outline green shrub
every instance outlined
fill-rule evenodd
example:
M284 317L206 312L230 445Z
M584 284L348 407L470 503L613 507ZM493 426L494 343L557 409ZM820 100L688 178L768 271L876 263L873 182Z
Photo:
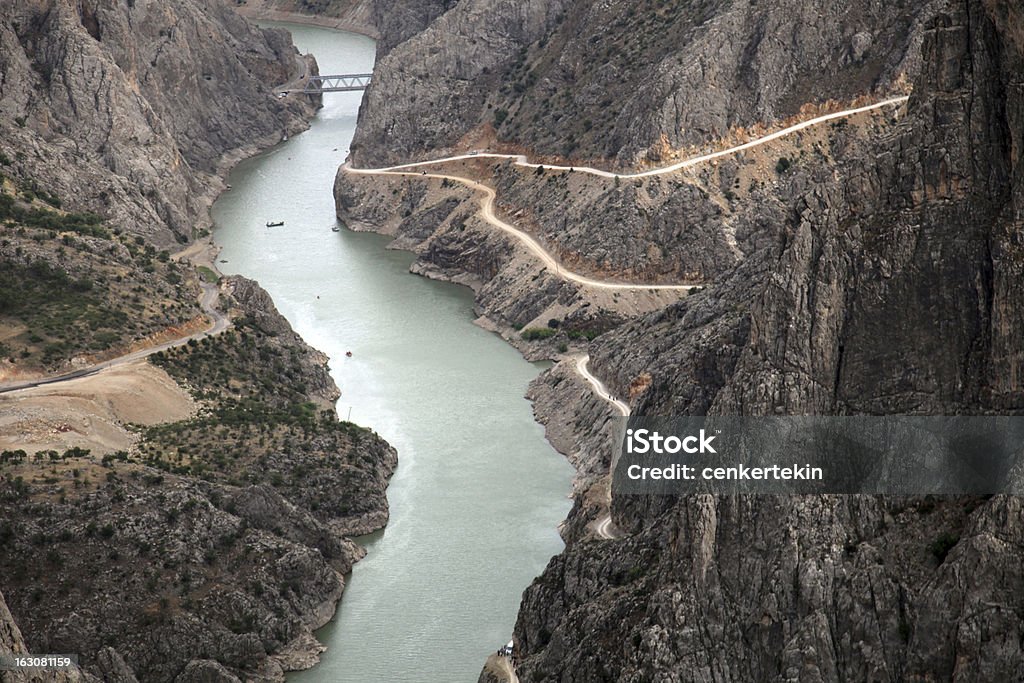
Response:
M198 266L197 270L204 281L211 283L215 283L219 281L219 277L213 270L208 267L204 266Z
M71 212L64 214L48 209L38 208L25 208L19 205L11 194L0 194L0 220L10 220L23 225L47 230L75 232L80 234L110 239L110 232L102 226L103 218L95 214L87 212ZM45 192L41 197L52 205L60 206L60 199ZM36 193L29 193L34 199Z
M580 329L576 330L571 330L567 332L568 337L573 340L584 339L591 341L601 334L601 330L591 329Z

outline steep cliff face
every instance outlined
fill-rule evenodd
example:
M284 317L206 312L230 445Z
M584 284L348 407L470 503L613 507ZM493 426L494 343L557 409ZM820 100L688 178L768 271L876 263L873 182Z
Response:
M776 229L773 247L749 256L736 272L702 295L602 337L593 350L594 364L622 393L643 370L654 375L636 413L868 413L1019 412L1022 408L1020 348L1007 340L1020 334L1022 191L1022 14L1010 2L952 1L924 35L923 65L906 117L887 138L851 148L838 163L840 182L813 182ZM864 497L643 499L615 497L614 522L630 534L623 541L574 541L526 593L516 632L525 654L519 677L529 681L652 680L673 672L682 680L948 680L985 681L1021 679L1021 506L1015 498L900 500Z
M695 343L698 316L711 317L716 325L729 318L727 308L746 299L751 307L728 328L743 344L714 387L695 375L681 356L668 373L671 387L699 384L712 395L697 401L677 389L649 392L650 410L745 412L940 412L952 410L1014 410L1022 408L1020 353L1006 337L1020 332L1022 320L1014 302L1020 282L1021 154L1020 48L1014 14L1003 5L971 5L969 11L954 4L925 35L925 65L903 121L878 139L853 141L831 169L834 177L795 177L782 191L792 196L772 235L697 306L679 306L654 324L671 335L677 353L716 343ZM617 365L601 345L596 355L610 367Z
M380 34L378 45L378 56L382 56L404 41L422 31L438 17L456 5L459 0L376 0L373 4L373 20Z
M712 139L732 126L787 116L808 102L882 92L907 71L914 89L908 105L870 119L834 123L821 132L695 170L659 187L526 172L501 163L456 170L497 187L499 209L586 272L620 276L631 263L647 278L701 276L714 284L654 313L623 321L590 345L591 367L620 396L632 396L636 414L774 414L1014 412L1024 411L1021 338L1024 117L1024 13L1008 0L946 0L938 3L817 5L803 22L815 35L781 27L810 8L782 3L712 7L683 33L685 48L671 54L657 29L637 33L636 25L680 26L673 9L621 17L630 32L596 36L570 4L515 7L530 16L513 30L503 25L503 6L461 3L389 54L364 102L355 163L365 165L438 154L437 147L493 138L462 136L489 120L470 100L501 110L498 139L546 153L636 160ZM896 499L869 497L655 499L614 497L611 506L621 540L596 540L587 528L604 504L609 411L562 362L530 390L554 444L573 458L584 475L565 532L567 548L525 594L516 631L521 681L649 681L1021 680L1021 510L1016 498ZM548 276L517 261L506 240L481 230L464 195L423 179L361 181L339 174L336 194L341 219L384 226L419 255L417 270L475 284L479 310L518 325L521 302L546 305L589 295L559 290ZM632 53L647 80L624 81L618 52L570 50L576 40ZM669 98L660 86L606 96L610 84L663 81L690 85ZM556 80L557 67L575 76Z
M271 88L299 76L307 67L284 32L257 29L241 19L227 5L216 1L175 3L50 0L18 0L0 8L0 129L5 153L18 175L35 178L76 208L100 212L121 229L146 236L162 247L193 237L194 229L209 223L204 209L218 182L211 176L227 153L235 159L304 126L313 105L304 99L272 97Z
M812 4L783 0L752 3L742 0L688 3L569 0L507 3L490 0L462 0L379 60L365 99L353 148L356 162L365 166L395 163L453 146L502 143L536 153L587 159L611 159L621 164L659 159L667 149L699 145L736 127L775 121L796 114L805 104L897 90L902 74L913 71L918 58L922 23L933 15L938 2L850 3L838 1Z

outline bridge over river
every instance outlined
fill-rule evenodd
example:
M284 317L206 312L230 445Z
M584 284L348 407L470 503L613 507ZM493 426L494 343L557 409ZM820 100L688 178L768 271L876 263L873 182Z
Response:
M318 75L309 77L302 89L292 88L278 91L284 93L318 94L330 92L344 92L365 90L369 85L372 74L368 73L358 74Z

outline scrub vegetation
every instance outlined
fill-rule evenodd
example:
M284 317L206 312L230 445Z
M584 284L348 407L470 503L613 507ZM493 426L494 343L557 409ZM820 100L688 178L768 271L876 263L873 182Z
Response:
M336 496L338 478L350 484L376 475L377 452L365 447L377 441L367 429L338 420L334 412L310 401L306 362L298 349L277 340L273 331L263 329L256 320L247 316L236 320L234 330L153 355L151 360L184 386L203 404L199 414L191 419L143 428L138 456L149 466L175 474L195 476L232 485L271 484L292 500L303 503L312 511L332 518L350 514L356 505L351 498ZM315 486L318 481L335 481L335 486Z
M195 277L139 237L130 237L108 228L96 214L61 211L62 200L33 181L15 181L5 178L0 193L0 363L24 370L56 369L73 357L124 348L147 336L157 335L188 322L200 314L196 306L184 303L196 299Z

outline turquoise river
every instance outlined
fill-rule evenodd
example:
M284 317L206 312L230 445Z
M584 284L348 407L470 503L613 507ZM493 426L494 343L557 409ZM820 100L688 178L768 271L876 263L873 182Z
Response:
M280 311L309 343L329 354L332 374L342 391L338 414L378 432L399 450L400 464L388 491L392 519L386 529L362 540L369 553L354 569L334 620L317 634L329 648L318 667L288 676L295 682L473 683L486 657L509 639L523 590L562 546L556 527L568 512L572 468L546 441L523 394L539 370L496 336L475 326L470 290L410 275L411 254L386 249L387 240L374 234L335 231L332 181L352 139L361 93L328 94L309 130L238 166L230 177L231 188L213 206L222 270L256 279L271 293ZM299 48L317 56L321 73L355 73L371 70L375 43L361 36L305 26L288 25ZM265 228L269 220L286 222L283 227Z

